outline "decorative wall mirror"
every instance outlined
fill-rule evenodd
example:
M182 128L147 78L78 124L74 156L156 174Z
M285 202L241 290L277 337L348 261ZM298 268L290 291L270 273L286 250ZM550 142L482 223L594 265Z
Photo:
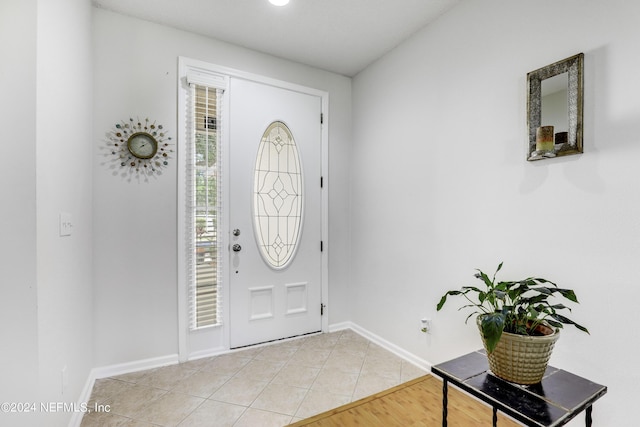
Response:
M528 116L529 146L527 160L531 161L560 156L583 153L583 71L584 53L576 55L531 72L527 74L528 88Z

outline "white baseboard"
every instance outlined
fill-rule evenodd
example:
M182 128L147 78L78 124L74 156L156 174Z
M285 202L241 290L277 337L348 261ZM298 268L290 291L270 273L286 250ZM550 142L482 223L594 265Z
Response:
M432 364L429 362L409 352L394 344L356 324L351 322L342 322L342 323L329 326L331 332L347 329L350 329L374 343L387 350L399 357L428 372L430 372Z
M353 329L352 326L353 324L350 322L340 322L342 323L338 323L329 325L328 333L349 329Z
M91 395L96 379L93 375L93 369L89 375L86 382L84 387L80 395L77 403L79 408L84 403L88 403L90 399ZM84 413L74 411L68 425L70 427L80 427Z
M204 358L211 357L227 353L230 351L221 346L217 348L203 350L191 353L188 356L188 361L190 361Z
M89 402L94 385L96 380L129 373L165 366L176 364L178 363L178 354L148 359L101 367L92 369L90 372L84 387L78 400L78 405ZM69 423L69 427L80 427L84 413L75 411Z
M176 364L178 363L179 359L177 354L158 357L140 360L102 367L95 368L91 371L95 379L105 378L145 370Z

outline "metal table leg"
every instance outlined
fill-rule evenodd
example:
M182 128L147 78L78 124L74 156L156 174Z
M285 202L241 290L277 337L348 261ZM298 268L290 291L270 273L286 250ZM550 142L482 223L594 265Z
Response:
M447 379L443 379L443 399L442 420L442 425L443 427L447 427L447 418L448 408L447 410L448 402L448 383Z
M585 411L586 413L586 427L591 427L592 425L592 405L591 405L587 407Z

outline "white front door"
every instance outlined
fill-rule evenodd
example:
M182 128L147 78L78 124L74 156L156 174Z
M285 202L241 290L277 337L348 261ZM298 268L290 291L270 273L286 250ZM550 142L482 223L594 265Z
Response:
M229 91L229 154L230 164L229 225L231 230L230 243L230 276L229 291L230 347L234 348L314 332L321 330L321 176L321 97L240 78L231 77Z

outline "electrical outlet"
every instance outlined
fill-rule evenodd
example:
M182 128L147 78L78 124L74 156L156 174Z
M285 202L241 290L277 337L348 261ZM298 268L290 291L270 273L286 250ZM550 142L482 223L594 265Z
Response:
M432 324L431 319L427 318L422 318L421 321L421 331L425 333L430 334L432 329Z

